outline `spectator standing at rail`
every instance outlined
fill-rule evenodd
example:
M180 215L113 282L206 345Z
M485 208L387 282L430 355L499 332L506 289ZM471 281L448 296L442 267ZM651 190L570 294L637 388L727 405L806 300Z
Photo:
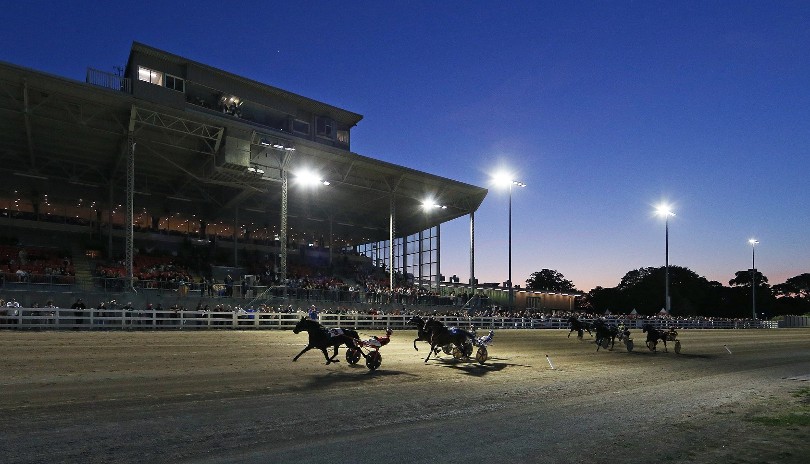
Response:
M319 317L319 313L315 305L311 305L311 306L308 312L308 317L312 320L317 322Z
M86 308L85 304L81 298L79 298L70 306L74 311L75 322L74 320L75 326L84 325L83 312ZM74 327L74 330L78 330L78 327Z
M233 296L233 283L234 283L233 279L229 273L225 278L225 296L229 297Z

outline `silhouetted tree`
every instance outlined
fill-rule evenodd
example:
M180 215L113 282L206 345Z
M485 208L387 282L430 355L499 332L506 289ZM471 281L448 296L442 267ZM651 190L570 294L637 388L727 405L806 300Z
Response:
M804 273L787 279L783 284L777 284L772 287L775 297L773 304L772 315L789 315L787 314L800 315L810 313L810 273Z
M526 288L533 290L541 290L553 292L577 292L578 290L574 286L572 282L564 278L563 274L555 270L543 269L540 271L532 273L526 281Z

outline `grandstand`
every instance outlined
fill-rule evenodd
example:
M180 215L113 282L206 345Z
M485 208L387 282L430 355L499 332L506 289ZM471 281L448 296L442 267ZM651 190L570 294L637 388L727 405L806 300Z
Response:
M501 286L477 287L471 258L469 279L446 281L440 269L440 225L445 222L468 215L474 232L474 214L487 194L486 189L351 152L351 131L363 116L135 42L125 68L115 74L88 67L85 81L78 81L0 62L0 218L0 264L2 292L20 292L21 302L32 292L45 292L65 304L77 294L96 292L131 294L136 298L162 291L202 297L279 298L278 287L286 287L280 298L301 298L300 287L319 292L368 293L369 285L378 292L408 293L409 301L420 301L419 292L401 290L409 285L421 288L422 301L478 296L477 301L504 301ZM516 305L572 308L574 296L523 291L517 295ZM472 257L475 245L473 233L469 236Z

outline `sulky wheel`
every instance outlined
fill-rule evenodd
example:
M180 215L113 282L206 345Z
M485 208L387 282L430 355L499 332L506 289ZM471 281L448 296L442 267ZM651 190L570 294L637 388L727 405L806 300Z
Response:
M609 339L606 337L604 337L601 341L601 346L602 348L607 349L610 345L610 339Z
M632 352L634 347L634 343L632 339L626 339L625 344L627 352Z
M444 353L450 355L448 354L453 354L455 347L454 349L454 345L450 344L446 344L448 345L443 345L441 348Z
M480 346L477 351L475 358L478 363L483 365L488 358L488 352L486 347L484 346Z
M362 354L360 348L348 348L345 357L347 362L352 365L356 364L360 359Z
M472 356L473 350L473 345L471 341L466 341L463 346L464 354L465 357L469 357Z
M674 350L676 354L680 354L681 350L681 344L679 340L677 340L675 341Z
M382 358L381 354L377 351L373 351L366 357L366 365L369 370L373 371L377 369L381 364Z
M452 354L455 359L460 359L463 357L463 353L458 347L454 346L452 348Z

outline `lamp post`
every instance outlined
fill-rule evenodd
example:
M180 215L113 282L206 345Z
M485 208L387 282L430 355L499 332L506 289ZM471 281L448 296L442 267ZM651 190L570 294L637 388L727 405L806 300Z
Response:
M670 313L669 277L668 251L669 247L668 240L668 220L669 216L674 216L675 214L668 205L660 205L656 211L659 216L664 216L665 220L665 308L667 313Z
M757 318L756 310L755 289L755 279L756 275L755 258L755 245L759 243L758 240L751 238L753 239L748 240L752 247L752 307L752 311L753 319L756 320Z
M513 179L511 174L501 173L495 177L496 182L501 185L508 185L509 189L508 223L508 279L507 283L508 287L508 306L511 311L514 301L514 288L512 282L512 192L514 187L526 187L525 183Z

